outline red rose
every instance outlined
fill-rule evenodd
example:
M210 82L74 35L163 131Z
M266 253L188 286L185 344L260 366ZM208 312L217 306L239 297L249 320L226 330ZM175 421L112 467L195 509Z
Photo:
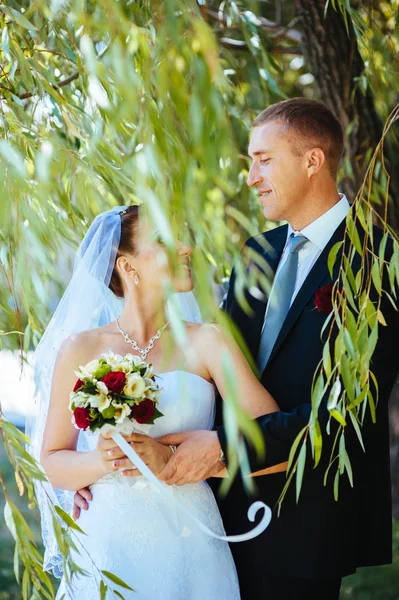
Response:
M82 380L78 379L75 384L74 389L73 387L73 392L75 392L79 390L80 388L84 386L84 382Z
M333 282L329 282L327 285L315 291L316 298L315 299L315 305L320 313L329 314L333 311L333 303L332 296L333 286Z
M76 426L81 429L85 430L89 427L90 423L89 414L90 414L89 409L81 407L77 407L74 411L74 415Z
M101 380L107 387L109 391L117 394L121 393L124 387L126 379L125 373L121 372L110 372L104 376Z
M133 416L136 421L141 424L144 424L151 420L154 414L155 410L155 405L153 401L149 399L144 399L140 404L133 406Z

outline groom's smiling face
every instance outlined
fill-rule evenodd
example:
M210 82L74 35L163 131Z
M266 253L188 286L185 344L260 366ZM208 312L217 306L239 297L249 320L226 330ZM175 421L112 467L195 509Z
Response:
M247 180L248 185L256 188L259 193L259 200L262 206L266 218L273 221L286 220L290 222L292 216L301 208L309 189L309 175L305 153L301 155L298 151L292 132L283 127L281 123L276 121L271 121L253 128L248 151L252 161Z

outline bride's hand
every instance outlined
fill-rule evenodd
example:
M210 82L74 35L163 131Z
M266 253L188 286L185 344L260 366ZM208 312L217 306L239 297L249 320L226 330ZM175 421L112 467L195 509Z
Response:
M138 434L133 434L129 436L124 436L126 440L145 463L156 476L162 471L172 454L170 447L161 443L146 435ZM127 468L123 472L123 476L138 476L141 474L139 470L132 467L132 463L118 446L110 451L111 459L115 465L114 469Z
M101 434L98 439L96 448L97 456L98 461L99 461L104 474L107 474L111 472L115 471L119 468L116 464L115 458L121 456L125 457L124 453L120 449L112 438L105 436Z

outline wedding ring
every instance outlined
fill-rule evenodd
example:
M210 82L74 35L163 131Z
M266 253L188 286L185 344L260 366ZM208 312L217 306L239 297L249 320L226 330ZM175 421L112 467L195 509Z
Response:
M176 452L177 446L173 445L169 445L170 450L171 449L173 455Z

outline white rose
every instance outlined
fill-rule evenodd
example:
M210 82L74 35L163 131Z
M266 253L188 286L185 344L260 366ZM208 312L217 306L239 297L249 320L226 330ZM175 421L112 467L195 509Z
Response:
M129 416L131 412L131 409L129 405L125 404L119 404L115 401L112 401L112 405L115 409L115 413L114 417L117 424L121 424L127 416Z
M79 367L79 371L78 371L74 373L81 379L85 378L92 379L92 377L93 373L97 370L100 364L98 359L94 359L85 365Z
M136 398L141 397L145 390L146 386L144 379L137 373L133 373L127 377L127 381L126 381L124 389L124 393L128 396Z

